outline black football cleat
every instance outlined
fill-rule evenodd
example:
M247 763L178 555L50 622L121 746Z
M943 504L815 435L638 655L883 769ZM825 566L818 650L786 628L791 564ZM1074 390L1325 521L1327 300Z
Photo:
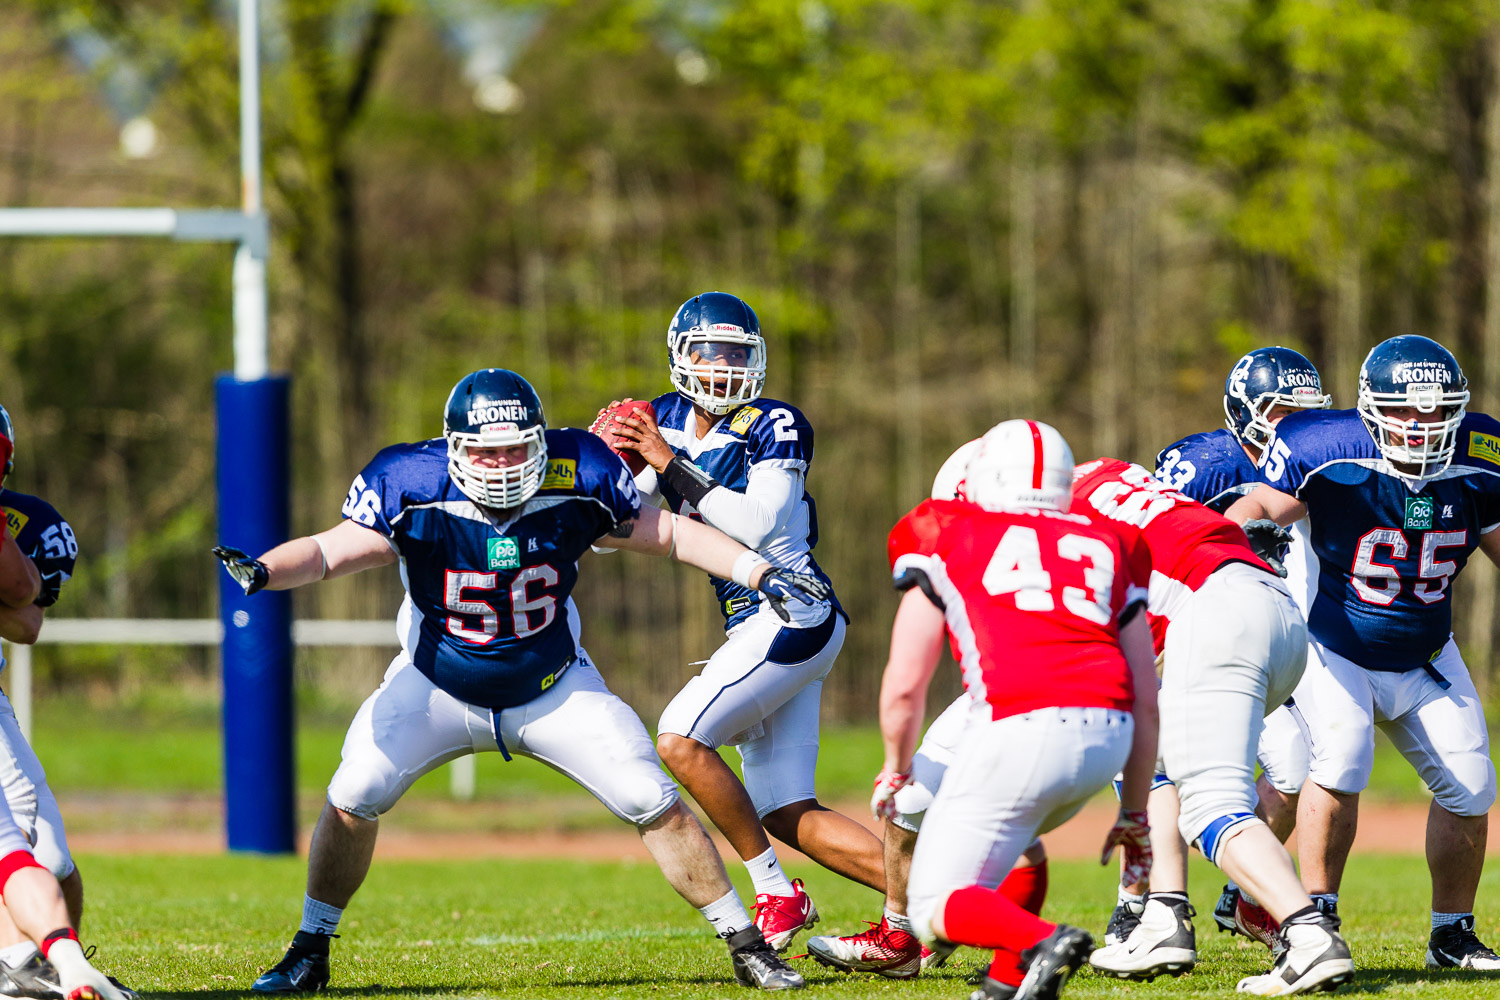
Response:
M1022 960L1027 966L1027 972L1015 995L1015 1000L1057 1000L1063 987L1074 972L1085 964L1094 949L1092 936L1080 928L1067 925L1059 925L1048 937L1022 952Z
M745 987L769 991L804 988L806 984L802 976L788 965L767 942L759 928L752 926L722 936L730 949L734 975L739 984Z
M254 992L282 994L322 991L329 983L329 955L331 939L335 935L307 932L298 930L282 960L255 980L251 988Z
M60 1000L64 997L57 972L48 960L35 951L26 962L14 969L0 962L0 996L24 998L35 1000Z

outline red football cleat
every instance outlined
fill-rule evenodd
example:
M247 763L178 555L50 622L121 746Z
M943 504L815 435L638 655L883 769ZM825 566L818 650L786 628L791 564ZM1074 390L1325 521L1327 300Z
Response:
M808 940L809 953L821 964L848 972L870 972L892 979L908 979L916 977L922 968L923 946L914 936L905 931L891 928L883 918L879 924L871 922L867 931L844 937L820 936Z
M1279 950L1278 923L1259 905L1249 901L1241 894L1236 904L1235 915L1236 929L1274 951Z
M754 922L772 948L779 952L784 951L798 932L815 924L819 918L816 908L804 890L801 878L791 882L794 891L790 896L779 896L764 894L757 895Z

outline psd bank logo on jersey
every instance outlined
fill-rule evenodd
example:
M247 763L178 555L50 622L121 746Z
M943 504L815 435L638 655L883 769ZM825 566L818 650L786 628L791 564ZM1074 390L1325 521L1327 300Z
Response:
M1431 529L1433 525L1435 506L1433 499L1425 496L1405 498L1405 510L1404 529Z
M507 537L488 538L487 545L487 560L489 569L518 569L521 563L518 539Z

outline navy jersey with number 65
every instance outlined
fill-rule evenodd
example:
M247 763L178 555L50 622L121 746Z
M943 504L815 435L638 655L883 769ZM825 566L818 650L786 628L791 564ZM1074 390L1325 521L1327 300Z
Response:
M640 514L640 498L628 469L597 437L579 429L547 430L548 467L540 490L517 509L491 512L474 504L449 478L446 444L442 438L385 448L356 477L343 507L343 516L387 536L399 556L407 597L398 622L402 643L416 667L438 687L468 703L498 709L525 704L539 695L572 660L578 649L579 622L570 594L577 578L577 560L595 540Z
M1500 526L1500 423L1486 415L1470 413L1461 421L1452 465L1434 477L1417 480L1403 478L1384 460L1356 410L1329 410L1292 413L1279 423L1258 471L1262 481L1307 503L1311 542L1319 561L1316 595L1307 620L1312 637L1358 665L1377 671L1404 671L1424 667L1448 641L1452 621L1451 580L1461 570L1485 533Z

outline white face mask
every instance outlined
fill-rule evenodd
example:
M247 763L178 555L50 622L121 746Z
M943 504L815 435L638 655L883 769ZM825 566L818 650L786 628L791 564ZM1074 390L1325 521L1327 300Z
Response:
M523 503L540 489L546 471L547 453L544 427L539 425L521 430L510 424L484 428L477 434L452 431L446 433L450 477L461 491L477 504L496 509L513 508ZM468 456L469 448L508 448L520 445L527 446L527 457L522 463L501 467L487 467L474 464Z
M765 373L765 342L760 334L720 325L710 330L692 330L669 336L670 376L674 389L708 412L722 414L758 398L762 392Z

